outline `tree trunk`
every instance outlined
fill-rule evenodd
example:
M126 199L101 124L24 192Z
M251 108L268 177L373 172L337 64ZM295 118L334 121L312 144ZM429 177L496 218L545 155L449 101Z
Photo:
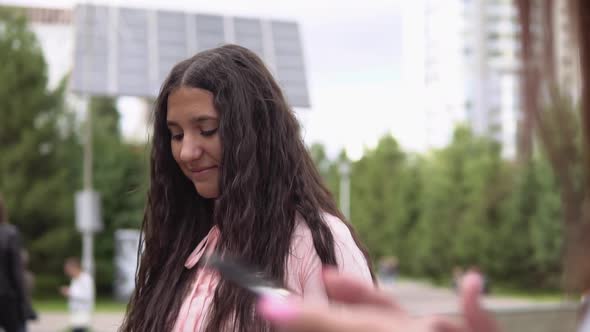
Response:
M521 71L521 84L522 106L523 115L521 123L519 124L518 151L519 159L524 162L530 159L532 151L533 131L535 115L537 111L538 81L537 73L533 57L533 49L532 45L533 39L531 25L532 5L531 0L516 0L517 9L518 13L521 30L521 60L522 64Z
M580 201L576 203L571 202L569 208L564 205L563 210L566 220L566 238L565 257L566 287L570 290L585 291L590 289L590 259L587 258L590 251L590 33L590 0L570 0L568 4L571 20L574 25L573 34L578 46L581 75L581 93L580 110L583 141L582 151L583 156L585 183L584 188L580 194Z
M584 136L584 145L587 169L585 170L590 171L590 32L590 1L584 0L577 0L577 11L578 15L577 20L577 33L580 56L581 82L581 113ZM590 176L586 176L586 187L590 192Z
M583 150L577 145L573 124L559 119L565 119L566 114L561 112L571 112L571 107L564 106L557 82L554 42L554 21L553 0L536 1L532 0L515 0L521 25L522 71L521 83L523 106L523 120L520 128L519 157L523 162L531 158L534 129L538 134L542 145L552 166L555 175L559 183L562 207L564 234L564 258L565 288L570 291L590 290L590 259L586 256L590 249L590 56L590 0L568 0L568 7L569 18L572 24L571 35L580 57L581 81L582 85L580 110L582 122ZM532 23L533 10L541 10L542 36L533 35ZM537 42L542 42L541 54L535 54L533 45ZM580 186L580 177L577 170L583 164L583 177L584 185ZM549 113L539 111L542 105L549 106ZM548 93L541 95L541 90ZM543 95L549 98L542 99Z
M564 230L565 241L564 242L564 260L565 290L572 292L581 292L590 289L590 260L588 257L589 244L590 222L580 222L580 220L585 218L579 207L575 207L578 211L576 220L572 220Z
M556 77L557 76L556 71L555 52L554 43L554 0L543 0L542 11L543 33L543 72L546 86L549 90L549 96L554 99L558 98L559 94Z

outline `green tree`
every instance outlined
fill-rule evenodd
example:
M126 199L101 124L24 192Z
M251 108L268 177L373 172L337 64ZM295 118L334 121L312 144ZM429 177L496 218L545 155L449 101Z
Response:
M90 108L92 112L93 130L94 161L93 168L95 190L99 192L101 196L104 230L97 234L95 245L97 290L103 294L110 294L114 275L114 234L117 229L129 228L136 229L140 228L147 189L147 161L146 146L142 144L136 145L124 142L119 128L120 118L114 99L106 97L95 97L90 100Z
M338 171L338 166L336 162L330 160L326 153L325 148L322 144L318 143L313 143L309 149L312 158L316 166L324 180L326 185L336 200L338 199L339 189L339 185L340 177Z
M467 127L457 127L450 145L423 155L414 155L403 152L393 137L384 135L375 149L366 151L362 159L353 163L351 183L351 220L374 259L391 255L398 256L401 273L447 281L454 266L468 267L476 265L496 284L524 289L537 288L558 288L561 274L560 259L563 245L562 226L558 221L561 217L561 201L556 179L544 154L538 153L525 164L502 159L500 146L491 139L474 135ZM337 170L338 160L330 161L321 146L317 145L310 149L316 163L324 165L324 177L333 177L336 188L339 180Z
M423 189L421 203L421 212L411 239L415 246L412 271L438 278L448 277L453 265L478 265L482 267L488 266L494 258L488 256L493 240L493 233L502 211L506 190L505 173L498 145L486 138L474 136L469 129L460 127L455 132L453 140L449 146L433 153L426 161L422 169Z
M421 243L413 241L416 228L422 212L422 205L424 185L424 171L423 169L425 162L423 157L414 155L407 155L403 166L398 174L399 188L398 193L393 197L394 202L389 212L393 214L394 223L391 225L393 234L390 242L392 253L386 253L397 257L399 262L399 268L407 274L416 273L415 259L416 247Z
M55 91L48 91L47 86L46 64L34 34L30 31L26 19L19 12L2 9L0 13L0 78L3 83L0 87L0 156L0 191L4 194L10 215L10 220L20 228L31 258L30 265L36 276L36 293L57 296L57 286L67 281L62 270L64 258L81 254L80 234L75 230L74 211L74 193L82 188L82 129L77 123L74 113L65 106L65 79ZM97 235L95 248L98 293L108 294L113 280L113 242L114 230L121 228L139 228L141 221L147 183L146 172L147 166L145 145L133 145L123 142L118 126L119 116L113 99L98 97L91 99L90 107L93 111L94 183L102 198L105 230Z
M38 278L38 284L56 285L61 282L62 270L59 258L72 250L77 244L68 227L73 214L71 207L72 203L71 170L60 158L64 153L64 147L70 139L72 133L59 125L66 122L63 111L64 84L55 91L47 90L46 65L40 48L34 34L29 29L26 19L17 11L2 9L0 13L0 81L0 109L2 113L0 127L0 190L4 193L10 213L10 220L20 228L26 245L31 253L31 265L34 271L46 275L48 278Z
M399 206L402 186L402 176L405 159L405 155L401 150L396 140L392 136L388 135L381 138L376 148L371 151L367 151L364 157L353 165L351 180L351 218L359 233L365 242L374 258L394 254L395 226L399 221L397 212L405 207Z

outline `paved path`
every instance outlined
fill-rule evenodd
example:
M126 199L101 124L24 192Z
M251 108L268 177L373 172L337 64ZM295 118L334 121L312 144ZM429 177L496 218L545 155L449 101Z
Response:
M458 298L450 289L436 288L426 284L410 281L399 281L390 286L383 286L384 291L389 293L404 307L416 314L443 313L456 313L458 310ZM491 309L501 311L508 311L539 308L546 307L555 307L559 302L550 303L544 302L540 303L528 300L510 298L492 297L487 297L484 301L485 306ZM62 312L41 312L39 321L31 325L29 330L32 332L62 332L67 329L68 321L67 314ZM99 312L94 315L93 322L93 332L108 332L115 331L121 322L123 313L115 313Z
M459 310L459 298L452 290L445 288L438 288L427 284L411 281L396 281L393 285L387 286L382 286L385 292L389 293L400 305L415 314L452 313L457 313ZM516 310L537 308L552 307L560 304L558 301L554 302L540 302L518 298L514 298L491 296L486 296L483 301L485 307L492 310L497 311Z
M68 315L64 312L41 312L39 321L29 325L29 332L63 332L68 331ZM116 331L122 320L123 316L123 312L99 312L94 314L92 325L92 332L107 332Z

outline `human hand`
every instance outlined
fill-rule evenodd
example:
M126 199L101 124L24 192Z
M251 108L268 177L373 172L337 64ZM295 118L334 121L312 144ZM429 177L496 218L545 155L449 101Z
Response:
M465 321L465 329L462 331L475 332L499 332L501 331L496 321L490 313L483 309L480 302L480 297L483 292L483 279L481 275L473 272L470 272L462 278L460 286L460 297L462 314Z
M470 274L465 277L461 285L461 305L464 317L464 322L459 323L447 318L437 316L423 317L416 317L409 314L386 295L375 289L367 287L355 280L342 276L331 270L327 270L324 274L324 281L329 298L333 301L348 304L344 307L324 306L305 304L292 301L284 301L269 299L262 299L259 304L258 311L263 317L275 325L291 332L352 332L361 331L394 332L400 331L425 332L499 332L497 325L490 315L483 310L478 302L482 287L482 278L476 274Z

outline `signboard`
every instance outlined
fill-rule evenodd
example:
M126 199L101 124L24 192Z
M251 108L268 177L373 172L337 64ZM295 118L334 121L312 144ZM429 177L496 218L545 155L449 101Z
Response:
M82 233L90 234L102 230L102 218L99 193L89 190L85 190L76 193L75 198L75 206L76 228Z
M114 260L115 272L114 289L116 298L123 300L128 300L130 297L135 287L135 281L138 253L140 238L140 231L132 229L120 229L115 232L115 256Z
M174 64L201 51L229 43L233 43L244 46L259 55L274 74L292 106L301 107L310 107L299 28L295 22L198 14L181 12L110 7L85 4L76 6L74 20L76 30L74 65L71 84L73 91L93 95L122 95L148 97L155 97L163 81Z

